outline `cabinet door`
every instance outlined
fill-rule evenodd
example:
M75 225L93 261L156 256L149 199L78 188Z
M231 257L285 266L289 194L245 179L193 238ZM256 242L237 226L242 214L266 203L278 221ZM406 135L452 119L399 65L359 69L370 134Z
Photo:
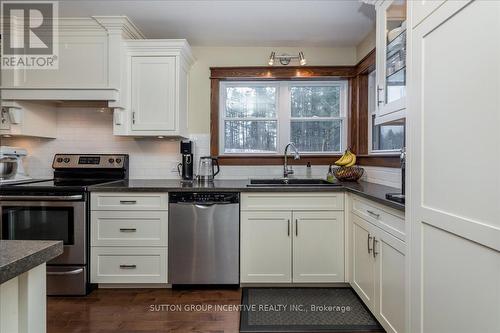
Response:
M377 48L377 58L376 62L377 72L377 90L376 94L377 104L377 118L385 117L388 121L393 121L404 117L404 113L406 96L406 30L407 0L385 0L377 8L377 24L376 28L377 32L376 42ZM381 119L377 119L378 124Z
M369 224L360 218L353 214L352 215L352 255L351 259L352 275L352 281L351 285L369 308L372 309L374 305L375 289L374 261L372 249L373 229Z
M176 59L172 56L134 56L132 59L132 79L131 77L132 100L131 104L132 110L132 131L176 131L176 120L175 113L176 105L175 100L176 86Z
M344 282L344 216L343 212L326 211L293 211L293 220L294 224L293 229L293 282L299 283L316 282Z
M446 1L413 30L410 48L411 59L410 114L407 125L412 129L408 142L410 168L408 187L411 195L407 205L411 227L410 286L410 332L500 332L500 199L498 166L500 162L500 123L499 119L500 101L500 1ZM461 158L457 155L465 151L475 151L481 158ZM443 165L457 165L461 168L449 168L443 173ZM474 174L463 170L482 170ZM468 184L465 191L462 184Z
M242 283L262 282L265 283L291 283L292 238L291 211L252 211L250 212L241 212L241 241L240 246L241 252L240 263L241 267L240 272L240 279Z
M388 333L400 333L405 332L405 244L396 238L379 229L375 236L373 247L375 262L376 285L375 290L375 298L376 302L374 311L379 321Z

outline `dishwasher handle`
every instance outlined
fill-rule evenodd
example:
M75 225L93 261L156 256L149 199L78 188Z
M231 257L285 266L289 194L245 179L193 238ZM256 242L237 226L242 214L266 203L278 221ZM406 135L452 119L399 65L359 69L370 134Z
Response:
M217 205L223 205L234 204L233 202L227 201L209 201L205 202L177 202L173 204L184 205L188 206L191 205L206 207Z

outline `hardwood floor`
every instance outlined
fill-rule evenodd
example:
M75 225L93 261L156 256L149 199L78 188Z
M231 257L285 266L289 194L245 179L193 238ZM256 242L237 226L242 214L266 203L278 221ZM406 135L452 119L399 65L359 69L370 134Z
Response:
M191 311L166 311L166 305L183 307L190 304L202 305L240 305L241 290L184 290L180 291L168 289L98 289L86 297L49 297L47 307L47 333L113 333L117 332L128 333L140 332L211 333L235 333L239 331L239 312ZM151 309L152 304L157 309Z

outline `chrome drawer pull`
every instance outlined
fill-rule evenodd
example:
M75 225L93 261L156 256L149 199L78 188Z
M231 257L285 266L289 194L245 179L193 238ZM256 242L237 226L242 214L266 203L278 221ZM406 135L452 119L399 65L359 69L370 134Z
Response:
M138 202L135 200L120 200L120 204L129 205L135 204Z
M134 265L120 265L119 267L122 269L134 269L138 266Z
M378 219L380 216L381 215L370 210L367 210L368 213Z
M120 228L120 230L119 228L120 232L135 232L137 231L136 228Z
M375 237L373 237L373 257L376 258L376 256L380 253L376 251L376 245L378 241L377 241Z
M373 237L369 234L368 233L367 244L367 249L369 254L371 253L372 249L371 247L370 249L370 242Z
M290 219L287 220L288 228L288 232L287 233L289 237L290 235Z

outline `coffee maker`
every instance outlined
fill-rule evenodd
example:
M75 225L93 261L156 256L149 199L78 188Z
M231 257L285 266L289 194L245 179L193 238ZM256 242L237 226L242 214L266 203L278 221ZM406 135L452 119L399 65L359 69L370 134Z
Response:
M192 141L180 141L180 152L182 156L182 162L178 164L178 170L179 174L183 180L188 181L192 181L194 177L193 172L193 162L192 145Z

